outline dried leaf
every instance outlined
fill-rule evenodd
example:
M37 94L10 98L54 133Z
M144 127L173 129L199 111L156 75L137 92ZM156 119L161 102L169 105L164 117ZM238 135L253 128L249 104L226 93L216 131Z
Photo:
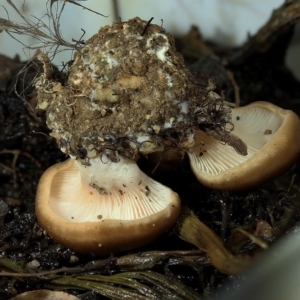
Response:
M177 226L177 230L180 237L186 241L196 246L200 249L206 252L210 259L212 264L221 272L226 274L235 275L241 273L244 269L252 261L247 257L237 257L233 255L226 249L221 240L212 230L199 220L193 212L188 209L183 215Z

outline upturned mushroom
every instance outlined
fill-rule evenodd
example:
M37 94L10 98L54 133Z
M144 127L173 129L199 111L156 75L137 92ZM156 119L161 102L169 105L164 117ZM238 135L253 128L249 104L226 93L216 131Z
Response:
M144 245L152 241L170 228L178 218L180 210L180 200L177 194L168 188L150 178L142 172L134 162L126 158L120 157L118 163L112 162L104 155L101 157L90 159L88 166L84 165L80 159L70 159L62 163L57 164L51 167L43 174L38 187L36 199L36 214L38 222L49 234L55 240L80 253L102 255L123 251Z
M248 155L241 155L226 143L222 143L206 135L203 131L199 130L195 131L195 145L188 153L192 170L200 182L204 185L213 189L228 190L241 190L256 187L274 178L287 170L295 161L299 157L300 149L300 122L298 116L291 111L282 109L270 103L264 102L255 102L247 106L232 109L232 125L228 125L229 132L241 139L247 146Z
M182 56L176 52L174 39L160 26L136 18L125 22L116 22L111 26L105 26L75 53L74 61L69 70L66 82L59 81L53 76L50 62L45 54L39 53L37 57L44 65L44 72L36 81L38 109L45 111L47 124L60 149L65 153L71 156L71 160L54 166L45 172L39 184L36 201L36 214L39 223L54 239L76 251L83 253L108 254L138 247L151 241L162 234L174 224L179 213L180 203L178 195L145 175L136 167L136 161L140 156L172 148L181 149L193 145L193 132L196 125L195 111L202 115L202 122L206 121L206 107L214 107L210 101L215 99L210 86L197 86L191 73L186 69Z

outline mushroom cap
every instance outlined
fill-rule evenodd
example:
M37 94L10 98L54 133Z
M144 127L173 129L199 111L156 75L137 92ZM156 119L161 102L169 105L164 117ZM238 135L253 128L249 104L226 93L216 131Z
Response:
M88 153L88 157L93 157L92 149L96 149L100 152L107 148L116 150L124 156L132 159L138 151L145 154L164 150L164 145L167 137L174 133L178 136L178 141L183 142L189 138L190 130L194 125L193 111L198 108L199 102L207 93L206 89L202 90L195 83L192 74L187 70L182 56L176 51L174 38L159 25L151 24L138 18L124 22L116 21L110 26L104 26L92 38L85 42L85 46L74 54L74 60L69 70L67 83L63 85L51 78L47 79L43 73L36 85L38 92L38 108L46 111L47 123L52 135L61 143L68 142L60 146L63 152L76 156L76 148L85 149Z
M53 166L46 170L39 182L36 199L36 215L39 223L53 239L79 253L99 255L105 255L136 248L151 242L168 230L176 221L180 212L180 200L178 195L170 189L155 181L140 171L135 163L122 157L120 162L114 163L109 161L102 163L100 159L96 162L91 160L91 166L85 166L78 160L71 159ZM95 173L100 167L100 175Z
M231 133L235 135L248 145L248 154L245 156L238 154L233 148L210 137L200 130L195 131L195 145L188 154L192 170L200 182L206 186L214 189L225 190L240 190L254 188L274 178L287 170L295 161L298 158L300 150L300 122L298 116L291 111L282 109L270 103L264 102L255 102L247 106L232 109L232 123L234 127Z

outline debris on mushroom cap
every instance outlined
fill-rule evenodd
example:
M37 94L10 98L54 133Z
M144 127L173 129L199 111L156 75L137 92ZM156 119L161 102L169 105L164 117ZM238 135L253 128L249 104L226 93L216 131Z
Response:
M50 167L41 178L38 188L36 200L36 215L39 223L49 234L56 241L80 253L102 255L119 252L145 245L161 235L175 223L180 213L180 200L178 195L170 189L155 181L142 172L134 162L120 155L117 163L110 161L107 156L103 155L89 160L89 166L84 165L80 160L70 159L65 162Z
M52 130L51 134L59 141L60 147L64 152L77 156L76 149L84 149L89 157L93 157L98 152L104 152L108 148L117 151L126 157L133 158L139 153L146 154L164 150L166 141L171 137L184 147L191 145L193 141L193 133L198 123L198 115L201 123L205 123L210 117L206 113L209 100L216 99L216 94L210 93L214 86L211 82L203 87L197 86L191 73L186 69L182 56L176 52L173 37L160 26L151 24L138 18L124 22L116 22L111 26L106 26L100 29L98 33L86 42L84 47L76 52L73 63L70 67L67 82L61 83L52 78L47 58L39 53L38 58L44 62L44 74L37 79L36 86L38 93L38 108L46 111L48 127Z
M188 154L193 172L201 183L213 189L228 190L239 190L252 188L260 185L274 178L288 169L295 161L299 155L300 151L300 122L298 116L291 111L282 109L270 103L264 102L255 102L247 106L232 109L232 121L233 127L231 132L247 144L248 154L244 156L239 154L231 147L227 144L223 144L212 138L207 136L203 131L198 130L195 134L195 145Z

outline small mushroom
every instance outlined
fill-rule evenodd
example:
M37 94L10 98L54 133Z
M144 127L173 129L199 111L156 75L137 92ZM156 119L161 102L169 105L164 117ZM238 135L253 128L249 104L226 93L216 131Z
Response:
M119 156L119 162L112 162L104 155L90 159L85 163L79 159L70 159L62 163L57 164L49 168L43 175L39 183L36 198L36 215L39 223L49 234L55 240L79 253L87 254L104 255L139 247L152 241L168 230L176 221L180 212L180 200L178 195L170 189L150 178L140 170L133 160Z
M285 171L294 163L298 156L300 151L300 122L298 116L291 111L282 109L270 103L264 102L255 102L247 106L232 109L232 118L233 130L230 132L247 144L248 152L245 156L239 154L231 147L227 144L224 144L206 135L203 131L199 130L195 131L195 145L188 154L192 170L200 182L206 186L214 189L227 190L241 190L256 187L274 178Z

